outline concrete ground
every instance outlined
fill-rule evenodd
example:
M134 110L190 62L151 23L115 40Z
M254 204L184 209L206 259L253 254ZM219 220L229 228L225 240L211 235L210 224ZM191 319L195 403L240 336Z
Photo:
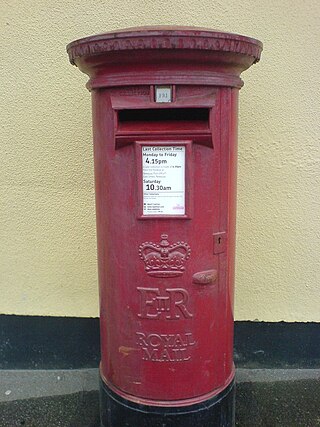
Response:
M17 370L9 371L0 371L0 427L99 427L98 371L94 369L85 369L81 370L71 370L47 371L35 370L21 371ZM241 427L315 427L320 426L320 369L237 369L236 426Z

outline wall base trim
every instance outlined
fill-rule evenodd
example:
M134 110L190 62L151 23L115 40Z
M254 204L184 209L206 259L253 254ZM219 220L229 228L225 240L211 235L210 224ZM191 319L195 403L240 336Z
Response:
M97 368L100 360L99 318L88 318L0 315L0 369L74 369ZM255 322L245 321L235 321L234 358L236 366L242 368L318 368L320 364L320 323Z

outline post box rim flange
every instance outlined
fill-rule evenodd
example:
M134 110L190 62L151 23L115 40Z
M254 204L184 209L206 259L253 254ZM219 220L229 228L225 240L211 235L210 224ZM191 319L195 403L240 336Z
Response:
M252 57L252 63L259 62L263 46L261 42L253 38L237 34L212 30L206 28L178 26L151 26L149 27L131 28L108 32L75 40L67 45L67 50L71 64L76 64L79 59L83 57L89 57L119 51L146 50L202 50L204 51L232 53Z
M88 90L110 87L131 85L174 84L194 84L235 87L241 88L243 83L240 77L241 73L259 60L263 46L261 42L253 38L236 34L194 27L151 27L130 28L87 37L73 41L67 47L70 62L91 78L87 85Z

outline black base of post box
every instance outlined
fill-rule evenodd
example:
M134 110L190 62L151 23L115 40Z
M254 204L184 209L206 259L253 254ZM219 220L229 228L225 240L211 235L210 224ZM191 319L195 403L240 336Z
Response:
M100 388L100 397L101 427L193 427L197 426L206 427L234 427L235 423L235 386L234 381L220 393L212 398L195 405L179 407L164 407L141 405L127 400L114 393L101 379Z

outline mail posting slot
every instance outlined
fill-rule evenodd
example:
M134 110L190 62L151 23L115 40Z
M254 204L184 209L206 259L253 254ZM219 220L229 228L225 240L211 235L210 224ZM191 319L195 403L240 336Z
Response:
M67 48L71 63L90 76L87 86L92 93L97 226L101 324L101 426L122 427L150 426L155 427L234 426L233 302L234 282L237 121L238 93L242 85L240 73L259 60L263 44L248 37L196 28L174 27L149 27L119 31L86 38L70 43Z

